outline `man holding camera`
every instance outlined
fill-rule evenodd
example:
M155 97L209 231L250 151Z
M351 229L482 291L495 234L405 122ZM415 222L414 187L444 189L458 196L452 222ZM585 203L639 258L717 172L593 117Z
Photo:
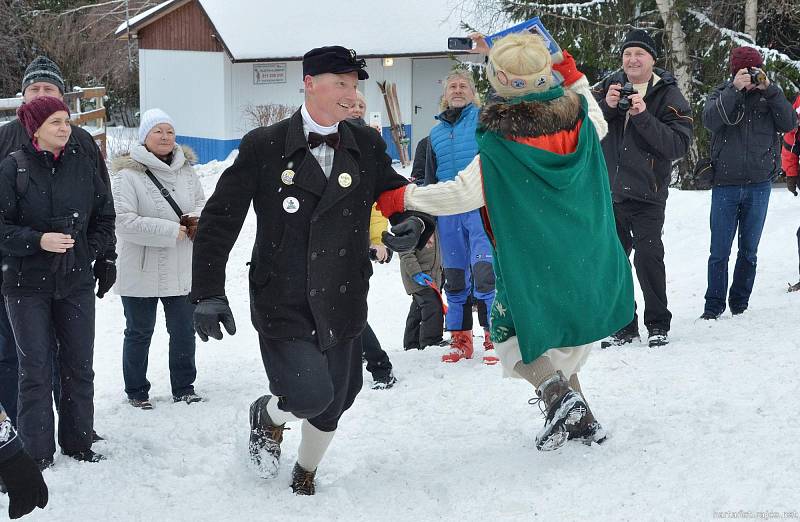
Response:
M608 124L608 133L601 142L609 174L618 236L627 254L635 250L633 262L644 297L644 323L648 330L648 346L653 347L667 345L671 316L667 306L664 249L661 237L665 216L665 208L673 162L686 154L693 135L689 104L680 91L672 73L654 66L657 54L655 41L642 29L634 29L628 33L622 46L622 70L610 75L592 90ZM632 322L602 343L603 347L627 344L639 337L638 318L635 314Z
M767 212L772 180L780 171L781 133L796 129L797 115L779 87L771 83L762 70L763 60L759 52L751 47L733 48L730 58L731 79L719 86L708 96L703 112L703 124L712 133L711 148L711 160L713 168L711 212L710 216L711 242L708 264L708 285L702 318L708 320L716 319L726 310L726 291L731 314L738 315L747 309L756 273L757 250ZM738 227L738 253L731 286L728 292L728 260Z

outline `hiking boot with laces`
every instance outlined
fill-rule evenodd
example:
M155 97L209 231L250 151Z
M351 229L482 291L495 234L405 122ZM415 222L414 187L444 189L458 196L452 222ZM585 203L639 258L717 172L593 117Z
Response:
M249 452L251 463L260 477L267 479L275 478L278 473L283 433L287 429L284 425L275 426L265 408L272 395L264 395L250 405L249 415L250 425Z
M580 423L587 412L588 408L581 395L573 390L560 374L556 374L541 385L537 392L540 400L532 399L529 403L538 404L545 415L545 424L536 437L536 446L538 450L543 451L557 450L565 444L569 437L569 430Z
M301 467L299 463L295 463L292 473L292 480L291 487L294 494L299 495L315 495L315 484L314 482L316 470L312 471L308 471Z
M373 376L373 384L371 388L375 390L391 389L398 381L391 370L387 375L383 375Z
M464 359L471 359L473 356L473 345L472 332L467 330L463 331L453 331L451 334L450 350L446 354L442 356L442 362L454 363Z
M608 339L601 341L601 348L605 349L614 346L621 346L632 343L635 340L640 340L640 336L638 330L623 328L610 336Z

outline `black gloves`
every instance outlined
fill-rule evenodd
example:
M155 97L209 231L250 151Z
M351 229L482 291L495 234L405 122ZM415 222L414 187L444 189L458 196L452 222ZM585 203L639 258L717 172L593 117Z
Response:
M797 185L798 176L786 176L787 189L791 192L792 192L794 196L798 196Z
M392 226L391 230L392 234L385 232L382 233L382 240L385 246L392 250L400 253L404 253L412 251L416 248L425 229L425 225L422 219L416 216L412 216L396 225Z
M201 340L204 342L208 341L209 337L220 340L224 337L220 328L220 322L224 326L229 335L235 335L236 329L233 315L225 296L215 296L202 299L196 304L193 316L194 328Z
M388 263L392 260L393 251L387 247L387 255L386 259L382 261L378 259L377 254L377 250L373 248L369 248L369 259L374 262L378 262L380 264Z
M102 299L115 283L117 274L115 262L104 258L98 258L95 262L93 268L94 277L98 282L97 297Z
M17 519L33 511L36 507L44 508L48 501L48 490L41 473L36 464L24 450L20 451L0 465L0 475L8 492L9 500L8 514L11 519Z

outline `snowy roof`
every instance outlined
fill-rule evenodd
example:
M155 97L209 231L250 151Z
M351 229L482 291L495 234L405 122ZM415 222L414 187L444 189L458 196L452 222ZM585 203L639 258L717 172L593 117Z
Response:
M121 23L115 31L115 35L119 36L124 32L126 32L129 25L133 28L136 24L145 20L157 14L162 12L176 2L178 0L168 0L158 5L143 12L131 18L126 22Z
M235 61L299 58L311 48L326 45L340 45L355 49L360 56L434 55L448 53L447 37L463 35L467 32L461 27L462 20L488 33L495 28L478 25L481 18L494 20L481 8L493 2L486 0L350 0L345 3L321 2L306 0L197 0L212 23L225 47ZM141 27L147 24L146 18L164 9L175 0L171 0L135 18ZM127 24L122 24L116 34L125 30Z

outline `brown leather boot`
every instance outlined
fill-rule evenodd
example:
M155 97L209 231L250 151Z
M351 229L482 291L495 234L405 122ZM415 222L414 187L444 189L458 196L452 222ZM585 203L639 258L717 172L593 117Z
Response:
M472 332L468 330L462 331L451 331L451 347L449 352L442 356L442 362L452 363L460 361L462 359L472 359L474 350L473 345Z
M312 471L308 471L301 467L299 463L295 463L292 473L292 481L291 488L296 495L315 495L315 484L314 482L316 470Z
M267 402L271 399L272 395L264 395L251 404L249 413L250 423L250 429L249 451L251 462L259 476L266 479L275 478L278 473L281 450L280 445L282 441L285 425L274 425L266 409Z
M587 411L587 407L581 395L573 390L559 372L541 384L537 390L537 394L543 403L546 417L544 426L536 437L536 448L542 451L550 451L558 449L568 441L570 427L580 423Z

